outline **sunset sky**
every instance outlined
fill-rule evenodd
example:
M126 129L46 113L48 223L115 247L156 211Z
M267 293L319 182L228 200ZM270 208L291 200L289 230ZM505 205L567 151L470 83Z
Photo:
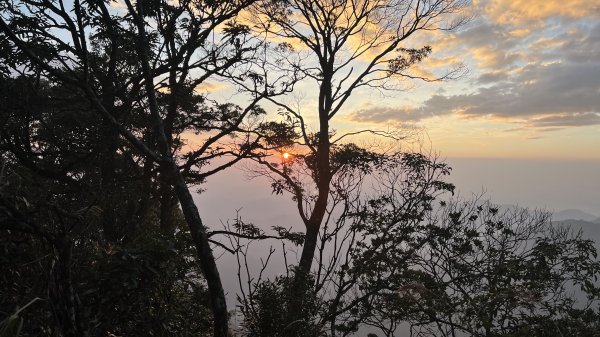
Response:
M600 0L473 0L466 14L472 19L454 32L420 32L409 39L409 47L432 46L432 55L412 71L419 75L440 75L459 65L463 64L465 74L458 79L433 83L414 81L400 83L403 90L382 92L365 90L355 90L350 101L335 119L333 125L339 132L366 128L385 129L392 127L417 128L433 149L449 157L472 158L499 158L600 160ZM316 122L317 99L312 81L298 85L290 101L301 97L302 112L309 121ZM222 92L221 98L237 100L230 87L221 83L207 83L200 91Z
M557 211L568 208L577 208L600 216L600 53L600 0L475 0L470 9L473 18L456 32L418 35L412 40L415 46L429 44L433 47L433 54L416 70L425 73L440 73L462 62L468 73L457 80L434 83L407 82L406 90L382 94L372 91L358 91L334 123L335 129L342 131L368 128L381 129L397 127L417 128L428 146L454 165L452 179L466 196L486 190L488 197L499 203L545 208ZM232 198L232 193L243 196L238 186L246 183L241 172L234 172L225 178L213 178L206 187L211 191L207 206L212 207ZM262 198L269 203L275 202L266 183L245 185L253 199ZM298 87L304 111L316 111L316 100L311 95L315 91L308 85ZM235 207L244 208L247 216L261 222L264 218L252 211L254 201L244 201L241 196ZM231 214L225 212L211 220L230 218ZM283 202L281 211L288 214L284 205L292 206Z
M600 0L490 0L473 2L473 20L455 33L439 35L431 40L433 55L420 67L426 71L442 70L458 62L463 62L469 73L461 79L439 83L417 83L415 88L374 101L365 95L356 111L347 111L346 118L349 123L356 122L378 125L399 123L424 127L431 139L434 148L451 157L541 158L550 159L600 159Z

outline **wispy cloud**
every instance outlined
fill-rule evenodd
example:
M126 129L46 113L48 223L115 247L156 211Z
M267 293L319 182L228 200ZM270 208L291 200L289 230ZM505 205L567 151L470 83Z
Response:
M491 0L489 1L476 1L476 3L483 7L483 10L487 17L494 22L501 24L522 25L537 21L542 22L551 18L579 19L600 16L600 3L596 0L571 0L567 1L561 0Z
M358 122L389 123L395 122L416 123L434 116L452 115L472 119L481 118L489 121L508 122L519 125L515 129L551 130L600 124L600 22L600 1L576 1L491 0L474 2L482 15L469 26L455 34L432 42L435 51L440 50L444 55L438 58L446 61L459 58L470 61L471 78L463 82L463 92L433 93L420 104L399 107L372 105L350 112L349 119Z
M213 92L227 89L229 86L227 83L223 82L203 82L195 88L196 93L200 93Z

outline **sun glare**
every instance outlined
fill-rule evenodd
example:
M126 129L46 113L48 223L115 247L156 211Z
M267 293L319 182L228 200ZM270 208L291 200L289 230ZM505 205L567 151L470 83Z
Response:
M282 153L284 154L282 155L284 159L289 159L290 155L289 153L285 152L286 153Z

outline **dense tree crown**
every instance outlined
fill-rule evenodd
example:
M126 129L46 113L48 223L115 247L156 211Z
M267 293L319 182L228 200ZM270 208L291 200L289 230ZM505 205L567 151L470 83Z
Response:
M210 1L0 0L0 271L0 336L298 336L403 335L402 326L417 336L595 336L600 325L597 280L600 265L593 244L574 231L551 224L548 213L518 209L503 210L486 201L454 198L455 186L447 181L452 169L433 154L400 150L409 137L405 130L355 130L346 133L335 131L335 120L349 107L356 92L393 91L409 81L447 81L464 74L461 66L431 77L418 76L412 69L436 50L419 44L419 36L458 29L465 21L468 0L250 0ZM290 197L299 217L288 224L251 224L238 217L220 228L202 221L209 210L197 207L192 196L208 178L241 163L252 177L267 177L275 194ZM219 254L237 257L239 289L223 289ZM213 91L215 84L223 84L234 99L223 101ZM290 103L308 83L315 90L295 104ZM268 256L256 257L254 246L270 245ZM273 267L280 271L277 277L266 277L265 270ZM284 265L274 266L274 254L284 256ZM297 260L288 253L291 245L299 252ZM226 291L237 296L227 306ZM368 137L369 145L358 141L357 135ZM234 304L241 316L231 319ZM262 258L258 268L250 261Z

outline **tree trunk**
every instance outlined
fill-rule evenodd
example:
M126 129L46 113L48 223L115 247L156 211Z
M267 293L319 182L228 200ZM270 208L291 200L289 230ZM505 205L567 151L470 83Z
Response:
M53 313L63 336L70 337L80 337L89 335L83 327L79 319L79 312L75 292L73 287L71 270L72 260L72 242L66 238L61 236L54 239L52 243L56 251L56 258L50 272L50 279L48 289L50 304Z
M300 261L299 262L299 272L306 274L310 273L314 256L317 246L319 232L321 224L325 214L328 198L328 188L323 190L323 196L320 194L314 208L310 219L308 220L304 243Z
M201 268L206 279L210 297L213 315L214 337L226 337L228 333L228 326L227 309L224 292L214 256L209 243L207 233L186 182L171 153L171 140L165 131L164 123L159 110L154 85L154 77L151 69L148 49L148 43L145 30L143 2L138 1L136 5L138 9L135 18L139 33L137 42L143 74L145 81L145 88L154 129L156 136L158 149L161 157L159 164L174 188L177 197L180 203L184 217L189 228L199 256Z
M189 228L198 253L202 270L207 283L211 301L212 310L214 318L214 337L226 337L228 330L228 316L224 292L219 273L213 254L208 241L208 237L197 208L194 202L191 194L182 176L173 163L173 166L171 170L174 188L180 203L184 217Z
M331 175L330 158L329 120L328 114L331 109L331 75L333 71L331 67L327 67L328 71L324 71L324 79L320 86L319 109L319 135L317 147L315 181L318 191L318 196L311 214L306 224L306 231L305 240L299 265L299 272L307 274L310 273L313 259L317 245L319 231L326 212L330 188Z
M162 182L163 178L161 174L159 191L160 199L160 228L162 233L167 235L171 235L174 233L175 227L174 219L173 215L176 202L172 194L172 188L167 182L163 181Z

